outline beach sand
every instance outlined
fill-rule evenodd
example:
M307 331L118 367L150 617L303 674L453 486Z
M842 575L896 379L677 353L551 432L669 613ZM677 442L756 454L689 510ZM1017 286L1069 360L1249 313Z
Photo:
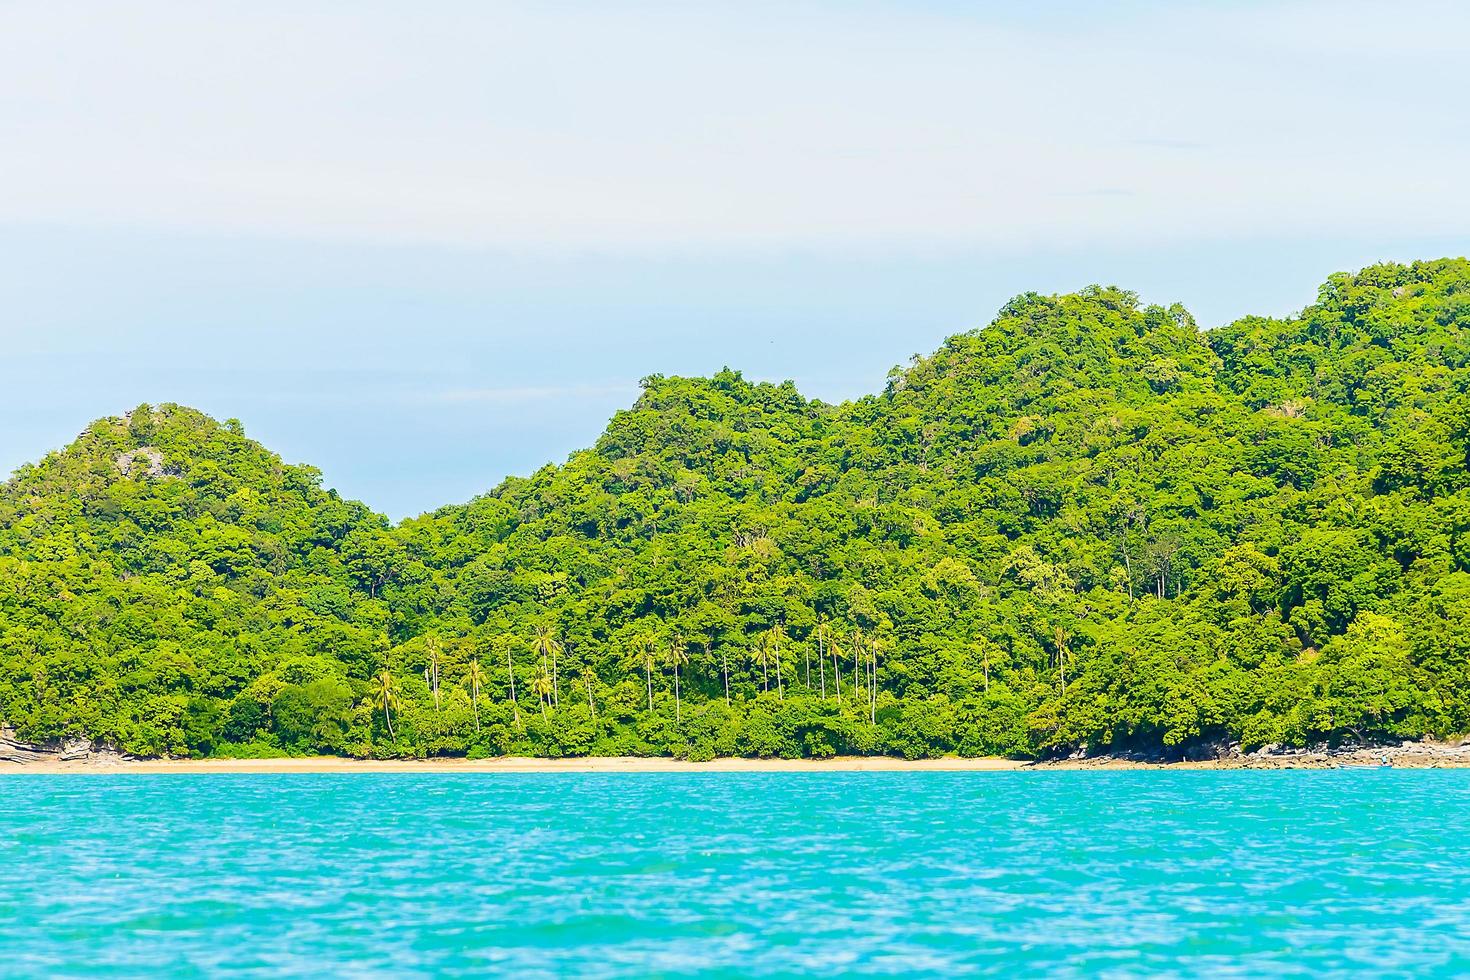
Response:
M506 757L485 759L363 760L327 757L243 760L214 759L188 760L51 761L16 764L0 763L0 774L163 774L216 773L540 773L563 772L592 773L793 772L899 771L981 771L1027 769L1025 762L1000 758L950 758L908 761L894 758L856 757L816 760L724 758L703 762L690 762L663 757L610 757L549 759L525 757Z
M761 772L806 773L837 772L967 772L1081 770L1327 769L1376 767L1385 762L1396 768L1470 768L1470 742L1444 743L1424 742L1330 754L1298 750L1281 754L1233 755L1218 759L1168 762L1146 761L1108 756L1034 762L996 757L907 760L888 757L841 757L823 760L730 758L693 762L664 757L599 757L567 758L503 757L473 760L450 758L410 760L366 760L332 757L232 760L128 759L102 754L67 762L52 758L17 763L0 761L0 775L211 774L248 773L261 774L392 773L445 774L468 773L718 773Z
M949 758L914 760L874 757L848 757L819 760L724 758L700 763L669 758L619 757L550 759L517 757L483 759L367 760L317 757L309 758L241 760L214 759L194 760L142 759L130 760L0 763L0 775L215 774L284 774L377 773L431 774L504 773L726 773L759 772L806 773L841 772L970 772L1076 770L1173 770L1338 768L1337 762L1318 758L1254 760L1233 759L1171 762L1145 762L1107 757L1036 762L997 758ZM1392 764L1399 768L1463 767L1466 761L1401 757Z

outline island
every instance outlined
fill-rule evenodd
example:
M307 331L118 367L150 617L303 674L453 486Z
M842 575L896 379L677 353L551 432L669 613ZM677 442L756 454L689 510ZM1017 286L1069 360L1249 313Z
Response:
M318 768L281 759L368 760L373 765L520 765L526 757L564 766L679 768L715 760L829 760L858 769L917 759L937 768L1110 763L1457 764L1470 719L1470 265L1464 258L1370 267L1332 276L1302 312L1202 329L1182 306L1147 305L1119 287L1016 297L988 324L892 370L882 391L838 405L805 398L792 383L755 382L728 368L706 378L650 376L592 447L461 503L397 523L325 487L318 469L286 463L230 421L168 403L93 422L69 446L17 471L0 489L0 718L10 759L49 767L159 760Z

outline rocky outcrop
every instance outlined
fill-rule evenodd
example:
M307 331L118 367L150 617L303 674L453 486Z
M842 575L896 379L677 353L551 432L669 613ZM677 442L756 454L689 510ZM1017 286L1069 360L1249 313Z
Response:
M1191 765L1215 768L1264 769L1399 767L1406 768L1470 768L1470 738L1442 742L1426 739L1419 741L1405 741L1394 744L1348 744L1295 747L1270 744L1243 753L1238 743L1212 742L1191 745L1169 755L1159 750L1121 751L1092 755L1079 752L1069 757L1041 762L1038 766L1094 767L1168 765Z
M1287 748L1275 745L1263 746L1250 753L1233 757L1232 762L1243 768L1326 768L1390 766L1412 768L1470 768L1470 739L1442 742L1425 739L1421 741L1406 741L1396 744L1368 745L1346 744L1331 747Z
M0 728L0 764L25 764L69 762L106 765L132 758L107 746L101 746L85 738L67 738L54 743L42 745L25 742L17 739L14 732L7 728Z
M0 732L0 762L22 764L38 762L57 761L57 753L49 751L41 747L17 741L7 733Z
M117 455L115 464L123 476L131 476L135 471L144 473L151 477L160 477L165 475L164 456L158 448L146 446Z

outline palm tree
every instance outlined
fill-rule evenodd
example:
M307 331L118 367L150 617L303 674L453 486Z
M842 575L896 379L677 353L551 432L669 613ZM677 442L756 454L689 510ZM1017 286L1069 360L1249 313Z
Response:
M871 639L869 644L870 678L870 723L876 724L877 667L879 653L887 646L882 640L876 636Z
M1053 632L1053 641L1057 651L1060 679L1060 687L1061 693L1065 693L1066 680L1065 669L1065 662L1068 651L1067 646L1071 638L1069 633L1062 625L1056 625Z
M834 634L829 648L834 666L834 676L835 694L839 707L842 703L841 684L841 674L839 660L839 655L840 645Z
M396 741L396 734L392 725L391 712L399 706L398 684L390 669L385 666L379 674L376 680L375 699L383 711L387 729L391 739Z
M778 699L784 700L784 693L781 670L781 646L786 637L785 630L778 626L772 626L768 632L767 636L775 662L776 672L778 683Z
M656 662L656 654L654 642L648 636L643 636L636 641L637 645L635 649L635 665L643 667L647 687L648 709L651 713L653 709L651 679L651 674Z
M753 658L761 668L763 681L763 692L768 694L769 686L769 681L767 669L768 657L767 645L764 635L754 645L751 652Z
M803 644L805 675L805 681L809 691L815 690L810 682L810 665L811 661L810 652L810 644Z
M478 699L484 683L484 675L479 660L476 658L471 660L469 667L468 676L475 720L476 733L480 731L480 718L478 710Z
M439 688L440 649L440 642L436 634L431 634L427 637L426 644L428 655L428 663L427 676L437 712L441 707Z
M591 714L594 719L596 718L596 711L593 690L596 675L590 663L584 663L581 670L581 678L585 684Z
M864 705L871 702L872 692L871 688L870 667L872 655L871 646L872 638L864 638L860 644L862 665L862 698Z
M825 701L825 652L826 646L830 639L830 629L825 619L820 620L815 631L815 639L818 646L818 657L820 693L821 698Z
M689 662L686 645L682 637L676 635L672 640L670 646L670 658L673 666L674 680L674 690L676 698L676 723L681 720L680 684L679 673L680 666Z
M853 697L856 702L858 698L860 655L863 648L863 637L861 629L856 629L853 636L854 677L853 678Z
M513 707L513 720L518 729L521 727L521 719L519 714L512 657L512 649L515 642L514 638L507 637L506 647L507 667L509 682L509 692Z
M535 649L543 657L543 668L550 657L550 668L551 696L554 704L559 706L559 695L557 677L557 656L563 650L563 646L557 639L554 631L549 624L537 624L535 628Z
M724 685L724 693L727 707L730 705L728 656L724 645L722 643L722 670ZM708 658L709 652L709 643L705 643L706 658Z
M538 701L544 718L547 717L547 707L553 696L553 685L551 677L544 664L538 666L533 676L532 689L538 696Z

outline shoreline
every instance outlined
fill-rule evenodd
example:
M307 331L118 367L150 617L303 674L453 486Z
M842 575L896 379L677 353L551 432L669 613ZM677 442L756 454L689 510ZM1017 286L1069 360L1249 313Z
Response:
M847 757L824 760L723 758L697 763L666 757L581 757L571 758L503 757L472 760L457 758L382 760L324 757L260 759L142 759L43 761L0 765L0 774L79 775L131 774L329 774L358 773L446 774L625 773L934 771L1008 771L1036 767L1035 763L999 758L948 758L909 761L895 758L869 757Z
M257 759L104 759L50 760L0 764L0 775L218 774L297 774L400 773L404 774L671 773L961 772L1281 769L1379 768L1381 752L1334 756L1306 753L1292 756L1234 757L1207 760L1162 762L1103 756L1068 760L1030 761L993 757L908 760L884 757L839 757L825 760L787 759L720 758L700 763L665 757L590 757L570 758L502 757L473 760L454 758L410 760L369 760L329 757ZM1470 768L1470 758L1458 753L1396 751L1385 768Z

